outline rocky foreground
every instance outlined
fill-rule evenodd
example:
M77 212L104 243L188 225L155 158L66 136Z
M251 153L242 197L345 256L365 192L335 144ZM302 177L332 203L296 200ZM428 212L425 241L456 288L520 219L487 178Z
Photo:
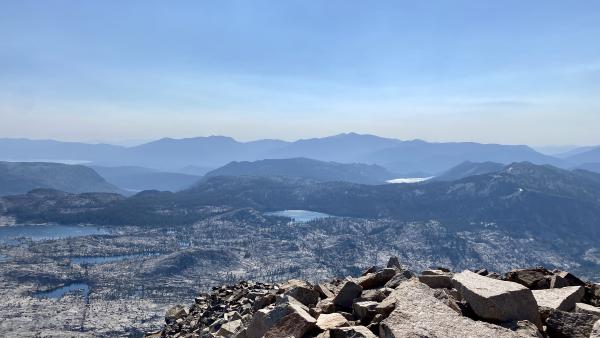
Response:
M283 284L274 284L243 281L235 285L214 287L212 293L200 294L190 308L179 305L168 310L165 317L166 324L161 331L148 334L149 337L217 337L256 338L308 337L329 338L456 337L563 337L600 338L600 284L586 283L568 272L538 268L514 270L503 276L484 270L454 273L442 268L422 271L419 275L403 269L397 258L392 257L385 268L371 267L358 278L335 279L328 283L314 284L299 280L291 280Z

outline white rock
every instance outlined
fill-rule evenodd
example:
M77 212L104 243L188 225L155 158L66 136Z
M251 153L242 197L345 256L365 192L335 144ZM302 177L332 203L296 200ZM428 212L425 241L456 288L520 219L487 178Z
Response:
M231 336L239 330L242 326L242 320L238 319L223 324L219 330L216 334L216 336L221 337L229 337Z
M580 313L587 313L599 316L600 319L600 308L588 304L582 303L576 303L575 306L575 312Z
M453 280L454 287L458 290L461 298L467 302L476 315L482 319L501 322L506 322L522 320L527 320L533 323L540 329L542 329L542 324L536 301L530 289L517 283L498 280L479 275L470 271L466 270L462 272L454 275Z
M245 332L245 336L249 338L258 338L262 337L269 338L292 337L297 338L301 337L316 325L316 320L312 317L301 307L295 304L287 303L283 303L272 309L262 309L256 312L251 322Z
M333 338L377 338L369 329L363 326L351 326L353 327L337 328L330 330L330 337Z
M463 337L467 338L484 337L494 338L519 337L516 333L502 327L464 317L454 311L434 297L432 289L418 281L414 280L400 284L393 293L396 304L395 308L388 318L382 321L380 325L380 338L419 337Z
M316 324L321 330L328 330L336 327L349 326L349 324L345 317L338 313L332 313L330 314L321 314L318 318Z
M538 305L538 306L550 308L556 310L568 311L572 310L577 302L581 301L585 293L584 287L579 286L569 286L571 287L556 288L552 289L534 290L532 291Z
M598 320L593 327L590 337L591 338L600 338L600 320Z

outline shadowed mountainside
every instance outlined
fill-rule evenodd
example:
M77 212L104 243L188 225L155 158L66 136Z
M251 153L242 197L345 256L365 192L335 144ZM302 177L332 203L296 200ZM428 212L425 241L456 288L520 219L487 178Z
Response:
M101 208L81 213L64 213L60 201L44 209L8 207L5 214L13 215L23 222L42 219L66 223L82 222L108 224L190 224L197 220L199 207L209 205L214 206L249 207L264 211L292 209L304 209L340 216L371 218L391 218L403 221L414 221L439 220L455 229L478 229L485 223L496 223L508 230L517 232L530 231L547 237L562 236L585 238L600 238L600 229L596 226L600 220L600 175L584 170L569 171L550 166L540 166L525 162L512 164L499 171L448 182L435 181L410 184L364 185L345 182L322 182L299 178L242 176L238 177L222 176L212 177L187 190L177 193L146 191L125 199L110 203ZM16 205L9 202L16 198L27 199L26 196L4 198L6 205ZM71 196L68 201L76 200L76 196Z
M43 188L54 189L72 193L95 192L106 192L119 193L123 191L107 182L92 169L79 165L69 165L57 163L31 162L0 162L0 195L9 195L22 194L34 189Z
M303 158L292 158L290 159L270 159L251 162L232 162L223 167L217 169L210 172L205 175L205 179L210 177L221 176L242 176L271 177L276 176L305 178L320 181L340 181L365 184L384 184L386 180L394 178L394 175L382 167L375 165L369 165L356 163L350 164L345 164L333 162L327 162Z

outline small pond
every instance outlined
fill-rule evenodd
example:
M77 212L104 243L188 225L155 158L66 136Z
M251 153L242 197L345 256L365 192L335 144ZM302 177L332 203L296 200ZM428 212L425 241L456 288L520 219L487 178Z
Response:
M270 216L276 216L287 217L291 218L293 222L298 222L302 223L311 221L317 219L330 217L334 217L333 216L323 213L316 212L307 210L284 210L282 211L268 212L264 214Z
M53 289L46 291L42 291L34 293L34 297L39 298L49 298L58 299L62 297L68 293L83 292L84 302L87 304L89 300L90 287L87 283L83 282L74 282L76 283L71 283L64 286Z
M0 227L0 242L11 242L20 238L28 238L35 241L54 239L58 239L83 236L108 234L108 231L97 227L87 226L63 225L20 225L16 226L12 226Z
M401 178L393 179L386 181L387 183L396 184L409 184L423 182L431 179L434 177L414 177L410 178Z

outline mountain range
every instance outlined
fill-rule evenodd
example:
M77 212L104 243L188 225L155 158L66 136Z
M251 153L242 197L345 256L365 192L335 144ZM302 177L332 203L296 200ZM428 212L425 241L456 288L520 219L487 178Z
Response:
M494 162L482 162L480 163L476 162L466 161L458 165L435 177L434 180L443 181L452 181L461 179L466 177L485 174L493 172L500 171L504 166L503 164Z
M163 172L156 170L142 167L130 166L119 166L115 167L97 166L90 166L90 168L94 170L108 182L120 188L130 192L137 192L145 190L178 191L189 187L201 179L201 176L175 172Z
M244 176L267 177L281 176L288 177L298 177L317 180L318 181L340 181L365 184L384 184L388 180L395 178L393 174L381 166L356 163L346 164L341 163L320 161L306 158L293 158L289 159L269 159L250 162L232 162L222 167L207 173L204 177L206 179L217 176Z
M72 193L97 192L122 193L124 191L109 183L95 171L87 167L79 165L70 165L58 163L28 162L0 162L0 196L22 194L38 188L46 188L59 190Z
M377 164L399 176L422 177L437 175L465 161L480 162L490 161L505 164L515 162L526 161L537 164L549 164L565 168L571 168L586 163L600 163L599 148L581 149L561 158L544 155L527 146L517 145L484 144L469 142L455 142L437 143L418 140L407 141L353 133L348 133L320 138L305 139L292 142L278 140L262 140L247 142L239 142L230 137L216 136L176 139L166 138L133 147L44 140L10 139L0 139L0 159L18 161L44 160L57 162L64 161L77 161L99 166L136 166L149 168L161 171L189 173L185 168L217 168L233 161L254 161L268 159L305 158L343 163L354 163Z
M311 179L286 177L214 176L201 181L191 188L178 193L148 191L108 204L89 213L63 212L71 207L54 204L43 210L14 209L18 218L25 223L33 219L66 223L81 222L91 223L128 224L132 222L166 223L177 224L193 222L200 207L208 205L242 208L252 208L263 211L294 209L312 210L338 216L369 218L391 218L403 221L414 221L439 220L456 230L481 229L481 224L489 223L520 234L531 232L543 236L577 237L583 240L600 239L600 229L596 226L600 220L600 174L582 170L570 171L547 165L536 165L525 161L508 165L497 171L463 178L452 181L429 181L413 184L366 185L348 182L323 182Z

